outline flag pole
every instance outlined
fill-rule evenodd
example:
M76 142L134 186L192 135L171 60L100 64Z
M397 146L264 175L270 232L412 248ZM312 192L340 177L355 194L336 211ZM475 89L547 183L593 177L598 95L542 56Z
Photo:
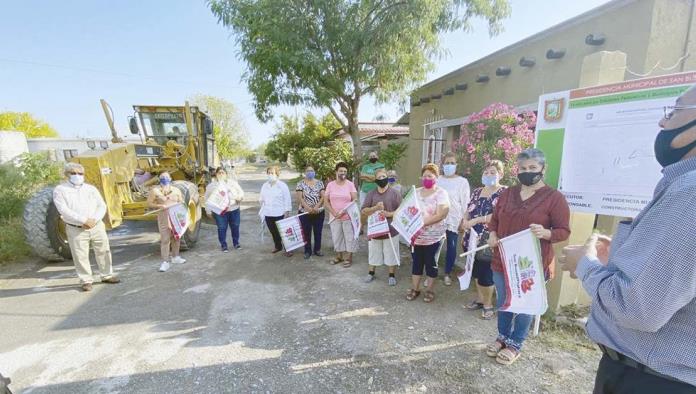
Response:
M459 257L465 257L469 255L485 249L491 247L487 244L485 244L473 250L460 254Z

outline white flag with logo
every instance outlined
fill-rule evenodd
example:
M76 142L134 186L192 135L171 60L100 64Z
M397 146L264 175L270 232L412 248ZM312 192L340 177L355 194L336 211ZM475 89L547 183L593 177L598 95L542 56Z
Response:
M167 211L170 225L173 235L177 240L181 238L187 229L189 225L189 216L187 208L184 204L179 203L171 206L167 208Z
M395 229L411 244L412 244L421 232L424 226L423 214L416 194L416 190L413 185L409 191L403 199L398 209L394 212L391 225Z
M528 229L499 240L498 248L502 262L506 283L506 297L500 310L509 312L533 315L541 315L547 310L548 306L543 267L539 240L532 234L531 230Z
M460 285L460 290L466 290L469 288L472 276L474 262L475 260L475 253L471 253L466 256L466 260L462 272L458 276L459 281ZM467 248L467 251L471 251L477 249L478 238L479 238L477 233L472 227L470 230Z
M361 226L361 215L360 210L357 203L353 200L344 210L345 212L350 218L354 234L354 239L358 240Z
M299 218L300 214L280 220L276 221L276 225L280 234L284 248L285 248L286 252L289 252L304 246L306 242L304 236Z

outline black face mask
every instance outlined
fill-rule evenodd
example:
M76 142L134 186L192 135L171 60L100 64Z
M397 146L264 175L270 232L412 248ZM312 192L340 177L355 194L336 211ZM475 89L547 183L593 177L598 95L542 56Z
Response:
M388 184L388 179L386 178L382 178L384 179L376 179L375 182L380 188L383 188L387 186Z
M664 129L659 132L656 138L654 148L656 159L662 167L666 167L679 161L696 146L696 141L693 142L681 148L672 148L671 145L674 139L678 137L682 133L695 126L696 126L696 118L690 122L680 127L672 129Z
M369 159L370 163L376 163L378 159L376 158L371 158Z
M525 185L526 186L531 186L537 183L542 179L543 175L541 171L539 172L527 172L519 173L517 177L521 184Z

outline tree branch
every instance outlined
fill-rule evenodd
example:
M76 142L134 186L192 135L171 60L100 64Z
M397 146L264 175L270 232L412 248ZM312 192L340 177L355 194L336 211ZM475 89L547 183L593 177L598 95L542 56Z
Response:
M340 117L338 113L333 107L332 105L328 105L328 107L333 115L340 124L344 130L345 131L349 133L350 131L346 123L343 118Z

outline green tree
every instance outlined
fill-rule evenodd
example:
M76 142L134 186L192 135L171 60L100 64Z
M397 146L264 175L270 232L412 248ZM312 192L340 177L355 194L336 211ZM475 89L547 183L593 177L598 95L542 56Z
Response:
M342 128L332 115L328 114L319 119L311 113L307 113L302 120L301 124L296 118L283 115L280 123L277 127L277 132L267 144L265 151L266 156L271 159L283 162L291 161L293 166L301 172L308 163L301 154L301 151L306 148L319 148L328 146L331 141L335 140L336 132Z
M335 178L335 166L338 162L343 161L351 165L352 154L352 150L349 142L343 139L339 139L327 143L325 146L319 148L313 147L305 147L299 153L302 162L313 166L318 178L324 181Z
M508 0L411 0L407 1L355 0L208 0L208 5L221 24L231 29L239 47L239 55L246 61L248 69L244 77L254 98L257 118L265 121L271 118L270 108L279 105L305 105L328 108L340 124L352 136L355 159L361 158L362 150L358 127L359 106L363 97L370 94L380 103L402 97L419 82L423 81L434 66L433 60L442 54L439 35L444 32L469 29L471 18L481 17L488 21L490 34L496 34L501 28L500 21L510 14Z
M234 104L222 98L208 95L199 94L190 98L191 102L202 110L214 121L214 137L216 141L216 147L221 159L232 159L246 156L250 152L249 141L249 134L243 121L240 113Z
M58 137L59 135L56 130L42 120L37 119L27 112L4 112L0 114L0 130L11 131L19 131L24 133L27 138L41 138Z

